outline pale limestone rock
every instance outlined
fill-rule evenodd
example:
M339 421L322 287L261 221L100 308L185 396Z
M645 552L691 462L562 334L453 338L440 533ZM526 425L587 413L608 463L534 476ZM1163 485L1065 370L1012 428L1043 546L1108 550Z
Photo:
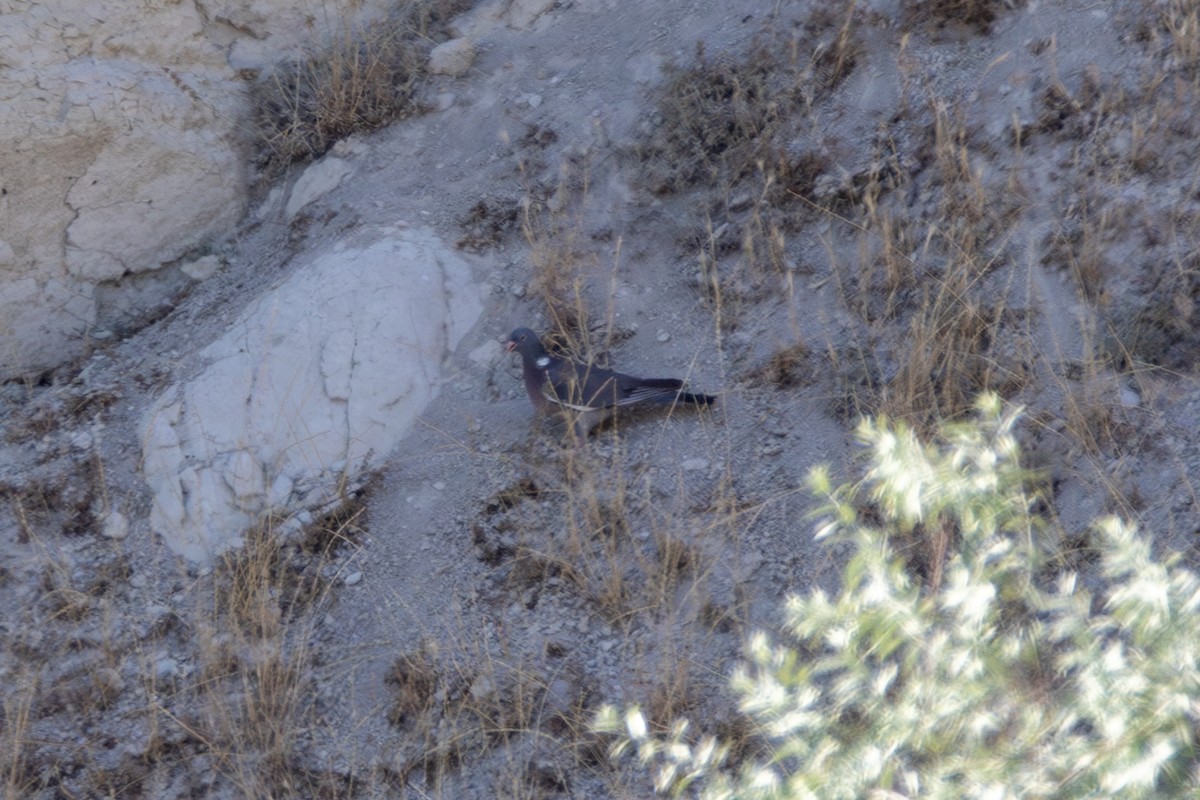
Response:
M430 73L458 77L467 73L474 61L476 53L473 42L468 38L458 38L441 43L432 49L429 55L428 69Z
M117 540L123 540L128 536L129 530L129 523L127 517L119 512L114 510L109 512L105 518L103 524L102 535L107 538Z
M482 309L482 295L462 257L427 230L390 231L364 244L339 246L312 257L281 286L249 307L224 336L196 355L207 367L189 382L169 388L146 417L144 475L154 495L150 524L178 554L200 561L240 542L240 535L266 509L288 514L285 503L316 507L334 497L342 474L354 475L377 464L411 428L417 416L441 389L444 360L475 322Z
M245 450L237 450L227 456L224 460L222 475L226 485L232 492L238 507L250 511L259 510L262 506L266 489L263 472L263 465L256 460L253 454Z
M190 278L194 280L201 281L206 280L214 274L221 267L221 261L216 255L208 255L187 263L181 266L181 271Z
M44 0L12 3L0 1L0 105L0 168L6 191L0 205L0 297L0 380L52 367L79 354L98 319L136 317L180 291L179 281L141 282L135 303L117 285L178 260L193 248L226 233L241 216L248 196L244 154L246 89L236 70L265 68L323 32L312 23L357 25L386 13L393 0L205 0L198 2L135 0ZM97 292L97 284L108 284L111 291Z
M449 26L450 33L456 37L466 37L477 39L483 36L500 24L506 11L505 4L508 0L491 0L491 2L479 3L466 12L452 20Z
M338 187L344 178L353 171L353 167L344 159L328 156L307 167L292 188L284 214L290 219L303 208L323 195Z
M489 368L496 363L500 361L505 352L503 346L497 341L493 339L489 339L468 354L469 359L478 367L483 368Z
M517 29L526 30L532 28L539 18L553 7L557 0L513 0L508 10L507 19L510 26Z

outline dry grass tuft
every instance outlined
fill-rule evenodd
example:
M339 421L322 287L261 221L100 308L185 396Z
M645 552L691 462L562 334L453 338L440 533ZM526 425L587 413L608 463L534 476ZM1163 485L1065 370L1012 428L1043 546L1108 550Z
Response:
M327 40L294 62L281 64L252 89L259 165L269 177L293 163L319 157L339 140L353 133L372 131L420 110L415 98L424 73L428 42L451 18L472 6L474 0L412 0L400 4L388 17L354 28L340 28L330 32Z
M259 163L268 176L276 174L293 162L310 160L323 154L337 141L353 133L372 131L418 110L413 101L423 68L424 54L401 23L392 22L336 32L326 50L280 66L253 89L260 154Z
M441 681L441 675L427 644L423 644L413 652L399 655L385 680L395 687L395 698L387 720L398 727L427 712L435 702L435 692Z
M939 24L958 23L973 25L985 33L1001 12L1014 6L1013 0L910 0L907 4L909 16L914 19L924 14L931 14L938 19Z
M793 157L786 146L786 134L818 100L838 86L855 69L863 46L858 34L859 13L855 2L846 5L816 4L806 24L792 37L772 31L762 34L742 57L709 54L701 41L697 43L695 55L688 65L669 64L663 86L657 91L657 116L635 150L635 156L643 165L642 182L655 194L675 193L693 187L732 187L766 169L780 178L777 189L796 188L816 174L804 157Z
M1169 73L1177 73L1192 81L1200 80L1200 8L1190 0L1144 0L1146 14L1138 26L1137 37L1148 43L1161 58L1164 69Z
M744 378L752 385L762 385L780 389L789 389L803 385L812 379L810 373L812 353L807 344L801 340L781 347L773 353L766 363L748 373Z
M878 350L857 344L830 348L830 357L847 396L834 405L848 415L884 413L929 431L940 420L956 418L969 411L978 392L991 387L1011 394L1028 379L1021 360L1028 349L1028 332L1020 326L1021 315L1006 306L1015 275L1007 256L1008 241L1019 211L1019 195L1002 204L993 201L994 191L973 167L967 128L959 113L945 102L934 101L928 107L933 129L915 163L923 167L908 173L873 170L848 221L859 235L860 262L856 272L835 264L835 278L845 304L873 329L886 324L904 344L891 365L879 363ZM906 199L916 189L930 198L920 209L912 209Z
M542 301L551 324L552 344L575 343L570 349L580 352L587 349L583 344L592 325L587 299L587 282L581 262L584 257L576 226L548 227L531 204L527 204L522 222L522 230L530 248L530 258L534 276L529 288L531 294Z
M195 672L164 676L151 657L145 663L143 681L151 703L147 717L154 730L147 757L158 763L187 757L195 749L204 754L215 775L247 797L348 796L347 778L333 770L317 769L307 748L310 737L318 728L316 662L320 657L316 644L318 620L323 607L331 601L336 577L352 539L353 512L344 517L322 521L330 530L305 532L300 541L284 541L270 521L246 533L245 545L224 555L211 576L196 587L197 601L190 625Z

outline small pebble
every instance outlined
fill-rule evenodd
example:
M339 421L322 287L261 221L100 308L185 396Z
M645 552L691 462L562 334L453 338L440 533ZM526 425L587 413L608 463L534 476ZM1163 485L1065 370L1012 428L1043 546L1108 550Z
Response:
M125 683L118 670L110 667L102 667L95 672L95 682L104 697L110 700L121 692L125 687Z
M446 487L446 483L442 481L438 481L433 484L433 488L438 491L443 491Z
M709 465L708 459L698 457L687 459L681 465L683 470L688 472L695 471L702 471L707 469Z
M119 512L115 511L111 511L105 519L102 534L106 538L117 540L123 540L128 536L129 530L129 523L127 518Z
M749 334L742 332L736 332L728 337L727 342L731 345L737 347L744 347L749 345L752 340Z
M350 573L343 578L343 583L348 586L352 586L358 584L363 579L363 573L359 570L354 572Z
M660 329L657 333L656 337L658 342L663 343L669 341L671 337L669 333L665 331Z

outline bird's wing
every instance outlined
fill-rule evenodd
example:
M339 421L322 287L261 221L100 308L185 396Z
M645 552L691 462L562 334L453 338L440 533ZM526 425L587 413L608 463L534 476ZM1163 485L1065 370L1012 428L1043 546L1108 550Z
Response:
M549 398L560 405L579 411L630 405L649 400L659 400L675 396L682 390L683 382L677 379L644 379L590 365L583 365L563 359L552 359L545 369L548 378L546 390Z
M620 403L621 397L619 374L596 366L579 364L570 360L551 357L543 368L548 378L545 389L548 398L559 405L579 411L584 411L611 407Z

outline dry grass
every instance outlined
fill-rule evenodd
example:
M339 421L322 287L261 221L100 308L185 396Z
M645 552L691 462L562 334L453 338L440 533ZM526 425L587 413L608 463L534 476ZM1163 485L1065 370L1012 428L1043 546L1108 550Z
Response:
M1162 67L1168 73L1177 73L1194 82L1200 79L1200 10L1191 0L1144 0L1145 14L1138 27L1137 33L1140 39L1149 43L1162 60Z
M529 247L533 277L529 286L529 294L541 301L550 322L551 333L548 344L579 354L592 350L589 335L594 326L587 295L589 286L587 257L581 240L579 223L562 210L562 205L569 204L567 177L558 191L558 205L551 205L528 195L522 209L521 231Z
M907 0L906 9L910 21L918 20L928 15L935 17L938 24L955 23L974 25L981 31L986 32L999 14L1016 4L1011 0Z
M446 22L472 5L474 0L412 0L399 4L387 17L357 27L334 28L324 41L310 45L309 52L293 62L280 64L252 89L260 165L268 177L273 176L293 162L310 160L324 154L333 144L351 134L369 132L421 110L417 98L431 36L438 35Z
M427 638L412 651L398 657L388 677L396 698L388 719L402 735L390 769L395 786L422 787L434 795L443 797L464 764L495 764L494 782L509 789L500 791L500 796L541 797L548 776L585 767L585 742L590 739L587 708L591 692L572 663L561 661L561 651L522 655L508 649L510 641L490 642L478 632L464 629L437 645ZM523 755L531 745L548 755L544 762L528 761Z
M968 411L979 392L990 387L1009 394L1023 386L1026 378L1020 359L1028 350L1028 334L1005 304L1018 275L1008 260L1007 248L1020 206L991 201L995 193L972 167L966 128L958 112L944 102L934 102L928 108L935 125L926 146L929 167L919 174L897 174L872 168L852 217L836 217L859 237L857 270L834 263L834 276L845 306L855 311L865 324L895 330L903 347L891 376L885 375L865 348L830 345L830 354L844 378L843 391L853 394L839 403L855 413L884 413L930 431L940 420L957 418ZM936 200L925 213L911 211L895 189L911 193L914 184Z
M677 497L652 488L657 481L642 469L617 428L584 447L539 446L521 459L520 476L485 500L472 529L479 558L492 570L481 601L498 610L490 619L501 635L488 638L466 625L460 634L442 638L435 667L420 658L401 657L404 672L427 677L395 682L397 700L416 711L401 724L406 737L425 741L421 748L408 754L399 770L434 795L448 787L462 764L493 764L501 796L554 797L571 775L587 774L607 785L612 796L639 796L636 781L608 759L590 726L596 702L604 696L586 659L616 657L631 698L656 709L665 725L674 712L695 711L698 735L724 719L728 730L751 735L719 691L725 676L715 639L734 649L734 636L745 628L743 602L712 588L730 573L730 556L753 515L743 516L730 483L718 480L702 503L702 524L686 507L697 502L680 482ZM568 632L536 650L522 650L524 636L510 634L506 608L517 609L521 627L539 631L548 621L566 618L600 633L603 649L597 652L591 639ZM522 754L532 747L545 756L528 762ZM416 661L426 665L414 670L406 665Z
M729 197L739 193L732 187L764 171L764 163L780 178L774 190L798 189L813 176L804 156L790 153L784 141L807 111L846 79L858 62L862 46L857 25L861 17L855 1L846 5L830 3L815 4L803 26L791 35L768 29L741 55L709 54L701 41L690 64L668 64L665 81L656 94L657 115L653 127L644 134L633 155L642 165L640 180L655 194L673 193L696 187L719 187Z
M334 143L352 133L372 131L418 110L413 101L423 67L423 53L402 25L387 24L336 32L327 50L279 67L254 89L254 101L260 153L259 161L268 176L273 176L293 162L310 160L324 154Z
M194 622L199 644L197 682L182 691L194 701L195 716L189 718L165 707L159 709L168 720L163 724L178 726L203 743L214 760L214 768L248 796L294 796L308 792L319 779L300 767L302 742L316 721L314 714L315 687L312 667L315 614L297 614L300 608L316 612L330 601L333 584L324 577L331 553L327 551L297 570L302 554L286 549L273 526L266 524L249 532L243 548L224 556L212 579L213 593L210 608ZM330 532L346 542L352 521Z

